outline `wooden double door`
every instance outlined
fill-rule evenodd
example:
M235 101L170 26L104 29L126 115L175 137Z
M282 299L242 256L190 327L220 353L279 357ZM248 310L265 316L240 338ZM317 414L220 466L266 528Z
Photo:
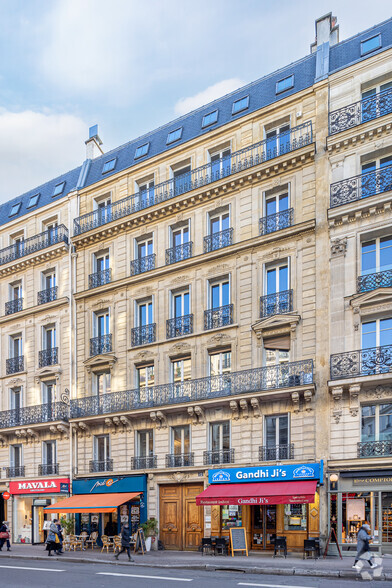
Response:
M160 538L163 542L166 549L177 550L197 550L201 542L203 534L203 507L196 506L196 496L204 490L203 484L183 484L179 485L160 485Z

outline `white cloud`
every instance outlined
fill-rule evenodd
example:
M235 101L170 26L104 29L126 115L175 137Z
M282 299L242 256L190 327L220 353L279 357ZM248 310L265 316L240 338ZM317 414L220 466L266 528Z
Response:
M0 108L0 202L4 202L29 190L81 164L85 157L85 148L84 141L87 135L87 125L77 116L66 114L42 113L29 110L21 112L12 112Z
M237 78L232 78L221 81L210 86L193 96L182 98L175 104L175 113L178 115L183 115L227 94L237 89L247 83Z

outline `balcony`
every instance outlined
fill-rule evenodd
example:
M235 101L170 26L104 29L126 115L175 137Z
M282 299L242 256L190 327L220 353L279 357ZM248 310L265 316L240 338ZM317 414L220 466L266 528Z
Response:
M361 124L388 114L392 113L392 88L381 93L379 93L329 113L329 133L332 135L354 127Z
M110 283L112 278L111 273L111 268L109 268L104 270L93 273L89 275L89 289L95 288L106 284Z
M221 375L207 377L185 381L181 383L171 383L110 393L99 396L92 396L71 400L71 418L77 418L143 409L187 403L196 403L202 401L214 399L288 388L313 384L313 360L305 360L296 362L286 363L235 372L227 372Z
M286 210L260 218L259 221L259 231L261 236L284 229L291 227L293 223L294 214L294 210L295 209L291 208Z
M5 303L5 315L10 315L17 312L21 311L23 308L23 298L18 298Z
M0 265L1 265L11 262L28 255L62 242L68 244L68 230L64 225L60 225L54 229L48 230L39 234L14 244L1 250L0 251Z
M58 462L53 464L39 464L38 467L38 475L41 476L45 476L58 475L59 473L59 466Z
M233 228L229 228L222 231L214 233L210 235L204 237L204 253L206 253L217 250L232 245Z
M259 446L259 461L272 461L287 460L294 459L294 444L292 443L287 445L267 446Z
M30 406L14 409L4 411L0 411L0 429L21 426L45 423L59 421L68 421L69 407L63 402L52 402L43 404Z
M157 457L158 456L154 455L153 456L137 457L132 457L131 460L131 469L133 470L148 469L156 468L157 466Z
M360 458L379 457L392 455L392 441L369 441L365 442L357 442L357 457Z
M105 334L107 335L102 335L98 337L90 338L90 357L106 353L112 352L112 334Z
M364 376L387 373L391 371L392 365L392 345L383 346L336 354L331 355L330 360L330 372L332 380L336 379L351 378L359 376Z
M180 245L167 249L166 250L166 255L165 257L166 265L172 264L192 257L193 242L187 242Z
M6 374L8 375L24 371L24 357L23 355L21 356L14 357L12 358L6 359Z
M89 463L89 472L92 473L105 472L109 472L113 471L113 459L107 459L102 461L98 460L91 460Z
M221 169L217 170L215 163L208 163L173 179L168 180L156 186L149 191L149 197L145 198L145 193L138 192L108 206L104 209L96 210L86 214L74 220L74 235L76 236L104 225L108 223L125 217L133 213L166 201L186 192L194 190L256 166L267 161L309 145L313 142L312 129L312 124L310 121L291 129L286 133L281 135L280 147L271 148L271 140L264 140L232 153L229 159Z
M58 364L58 347L53 347L55 348L51 348L39 351L39 368Z
M234 463L234 451L236 451L233 448L224 450L216 451L203 451L203 465L227 464Z
M381 194L392 190L392 166L386 166L377 170L368 172L331 184L330 189L330 207L332 208L363 199L377 194Z
M207 330L218 328L233 324L233 304L229 304L221 307L204 311L204 329Z
M132 328L131 333L131 345L132 347L144 345L155 342L156 338L156 323L151 324Z
M285 314L293 311L293 290L284 291L275 293L260 297L260 318L264 318L269 316L276 315Z
M365 275L357 277L357 293L362 293L374 290L378 288L392 287L392 270L386 270L379 272Z
M38 292L37 297L37 304L39 305L56 300L57 300L58 291L58 287L56 286Z
M12 466L10 467L6 467L6 477L8 478L23 477L25 476L25 466Z
M166 320L166 335L167 339L169 339L186 335L193 333L193 314L189 314L191 315L186 315Z
M136 275L155 269L156 263L156 254L150 254L152 255L145 256L135 260L131 261L130 270L130 275L132 276Z
M194 466L194 453L185 453L183 454L166 454L166 468L172 468Z

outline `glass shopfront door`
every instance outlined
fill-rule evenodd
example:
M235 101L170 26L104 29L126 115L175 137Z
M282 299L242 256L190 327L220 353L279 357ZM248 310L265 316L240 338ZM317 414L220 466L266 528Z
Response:
M253 513L252 548L265 549L273 548L273 541L276 535L276 505L266 505L262 506L252 506Z

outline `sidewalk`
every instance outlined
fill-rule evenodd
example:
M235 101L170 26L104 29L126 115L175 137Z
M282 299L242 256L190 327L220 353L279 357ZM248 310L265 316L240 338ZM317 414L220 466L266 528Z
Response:
M130 564L124 554L118 562L114 559L113 553L102 552L98 549L93 550L89 549L85 551L67 552L60 556L54 557L48 561L63 560L78 563L93 563L129 566L144 566L170 569L200 569L212 571L218 570L236 570L254 574L296 575L303 576L358 578L358 573L351 568L355 557L345 557L341 560L334 556L328 556L325 560L321 558L317 560L312 559L302 560L302 554L288 554L287 559L281 557L273 559L272 554L261 554L252 552L248 557L238 555L234 557L202 555L198 552L152 551L144 555L133 554L136 563ZM4 550L0 554L0 559L8 558L13 559L28 559L47 560L47 554L43 545L27 545L13 544L11 553ZM387 555L382 558L382 569L381 580L392 580L392 556ZM363 570L371 569L366 565Z

